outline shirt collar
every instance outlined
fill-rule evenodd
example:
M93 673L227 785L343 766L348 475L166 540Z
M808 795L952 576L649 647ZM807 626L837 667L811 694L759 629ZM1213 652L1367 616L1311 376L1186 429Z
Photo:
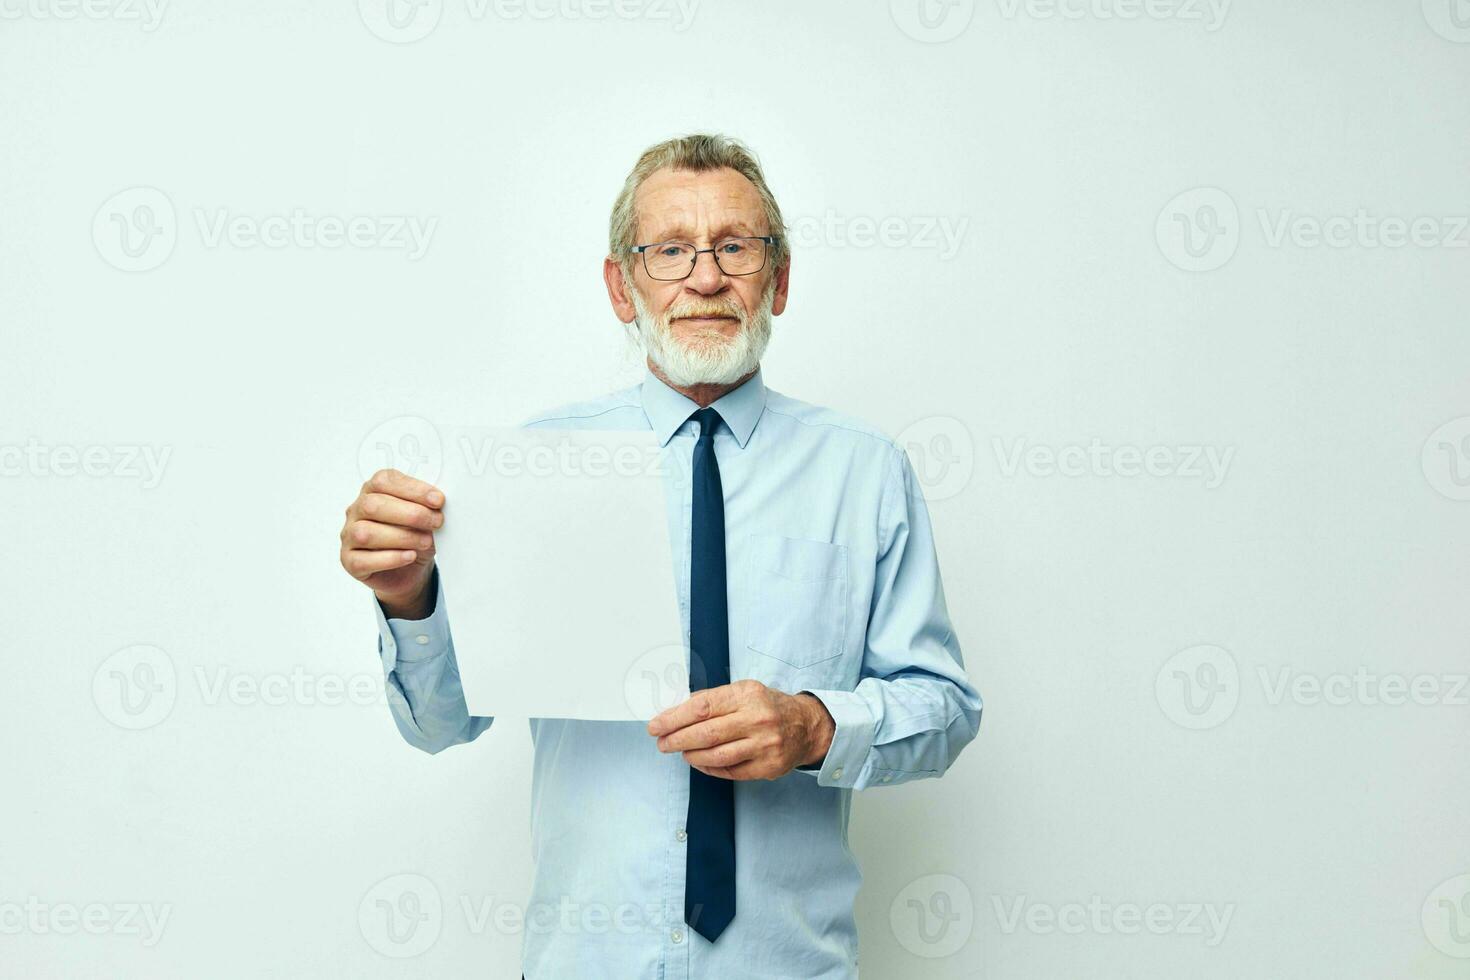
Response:
M692 413L701 408L697 403L671 388L645 367L645 376L641 386L640 398L645 414L661 446L665 445ZM766 391L759 367L747 381L718 399L710 406L718 412L741 448L745 447L764 410L766 402Z

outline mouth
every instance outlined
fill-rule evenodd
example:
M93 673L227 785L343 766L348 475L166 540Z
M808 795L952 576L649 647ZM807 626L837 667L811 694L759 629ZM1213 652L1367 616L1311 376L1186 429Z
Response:
M738 318L730 316L692 316L675 318L674 322L696 326L720 326L731 323L739 323Z

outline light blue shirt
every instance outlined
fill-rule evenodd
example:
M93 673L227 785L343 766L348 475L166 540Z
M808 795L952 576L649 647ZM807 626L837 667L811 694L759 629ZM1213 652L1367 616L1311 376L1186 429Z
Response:
M858 944L853 910L861 873L846 841L852 790L942 775L977 732L983 703L966 675L946 608L927 509L904 451L867 424L768 390L759 373L712 404L725 422L713 439L725 496L731 679L752 678L787 693L812 692L835 720L835 735L823 763L773 780L736 781L737 913L714 945L683 923L689 767L679 753L661 753L643 723L531 719L534 754L531 838L536 875L526 912L522 962L527 980L759 980L857 977ZM382 661L394 720L406 741L430 753L479 737L494 719L468 715L458 675L442 581L433 614L425 620L385 619L376 601ZM648 372L639 386L542 414L524 424L538 428L652 430L688 473L698 427L688 416L699 407ZM691 492L686 480L680 493L667 494L681 614L688 630Z

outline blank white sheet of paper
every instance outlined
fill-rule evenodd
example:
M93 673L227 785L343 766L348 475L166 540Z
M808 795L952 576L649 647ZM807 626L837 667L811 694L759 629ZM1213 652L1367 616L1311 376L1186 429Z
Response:
M687 654L676 595L665 500L665 468L677 466L651 432L455 426L442 428L444 468L438 484L445 494L445 526L436 534L437 562L467 706L471 714L600 720L645 720L688 696Z

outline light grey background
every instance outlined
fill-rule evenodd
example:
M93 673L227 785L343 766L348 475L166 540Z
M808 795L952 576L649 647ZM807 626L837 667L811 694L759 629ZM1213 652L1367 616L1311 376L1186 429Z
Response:
M379 0L287 5L169 1L157 17L135 0L0 0L0 489L5 517L0 599L7 650L0 825L0 975L7 977L509 977L522 939L510 918L527 894L529 735L519 721L433 758L402 744L381 702L369 594L338 567L336 532L378 441L413 455L411 417L501 422L636 381L639 369L608 309L599 273L611 200L640 148L675 133L710 128L743 137L760 153L796 238L791 299L764 366L772 388L861 416L903 438L926 476L951 610L987 710L980 735L944 779L858 794L852 839L866 874L858 906L865 978L1451 978L1470 972L1466 548L1470 541L1470 230L1470 12L1463 0L1202 4L1128 0L736 3L623 0L616 6L427 0L393 28ZM296 208L314 227L363 217L366 245L245 244ZM390 932L382 901L401 913L419 900L421 932ZM392 225L406 216L430 231L424 249L401 247Z

